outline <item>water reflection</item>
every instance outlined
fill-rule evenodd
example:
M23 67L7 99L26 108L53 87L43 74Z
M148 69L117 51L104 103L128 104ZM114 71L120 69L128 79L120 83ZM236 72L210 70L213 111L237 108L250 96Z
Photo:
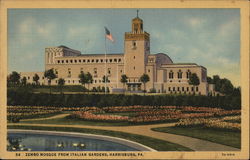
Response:
M7 150L10 151L135 151L137 150L133 148L125 145L113 142L95 139L86 138L78 137L65 136L51 135L24 133L8 133L8 141Z

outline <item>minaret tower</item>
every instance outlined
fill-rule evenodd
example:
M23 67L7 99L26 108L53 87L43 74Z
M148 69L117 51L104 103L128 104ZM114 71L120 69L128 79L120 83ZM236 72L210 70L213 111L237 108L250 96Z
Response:
M139 18L138 13L139 12L137 9L137 16L133 19L132 20L132 31L130 32L126 32L125 34L124 47L124 54L125 62L124 60L125 69L125 73L128 77L129 78L129 82L138 82L139 78L145 73L145 67L147 62L147 58L150 52L150 37L149 33L145 32L143 29L143 20Z

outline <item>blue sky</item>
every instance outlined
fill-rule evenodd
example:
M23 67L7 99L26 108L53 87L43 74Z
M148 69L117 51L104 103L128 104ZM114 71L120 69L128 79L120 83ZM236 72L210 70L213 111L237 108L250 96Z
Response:
M123 53L123 44L124 32L129 32L131 29L131 22L132 18L136 17L136 9L8 9L8 71L44 71L44 47L64 45L82 52L82 54L95 54L104 52L104 26L108 27L115 39L115 44L108 43L108 53ZM144 22L144 30L151 34L151 53L157 53L162 52L168 54L175 63L196 63L207 68L209 77L217 74L221 77L230 79L236 87L240 85L240 9L139 9L139 16Z

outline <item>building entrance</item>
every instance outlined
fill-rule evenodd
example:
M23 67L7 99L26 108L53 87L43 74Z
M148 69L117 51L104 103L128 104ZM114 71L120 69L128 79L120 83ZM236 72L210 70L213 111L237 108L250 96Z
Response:
M128 92L129 91L141 91L141 83L129 82L131 83L127 83Z

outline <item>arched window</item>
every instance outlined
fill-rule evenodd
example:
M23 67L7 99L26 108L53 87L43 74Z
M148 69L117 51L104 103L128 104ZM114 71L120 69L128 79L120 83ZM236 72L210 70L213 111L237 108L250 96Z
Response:
M132 41L132 49L136 49L136 41Z
M178 79L182 79L182 71L180 69L178 72Z
M169 73L169 79L173 79L174 75L173 71L171 70Z
M188 80L191 74L190 70L189 69L186 73L186 77Z

